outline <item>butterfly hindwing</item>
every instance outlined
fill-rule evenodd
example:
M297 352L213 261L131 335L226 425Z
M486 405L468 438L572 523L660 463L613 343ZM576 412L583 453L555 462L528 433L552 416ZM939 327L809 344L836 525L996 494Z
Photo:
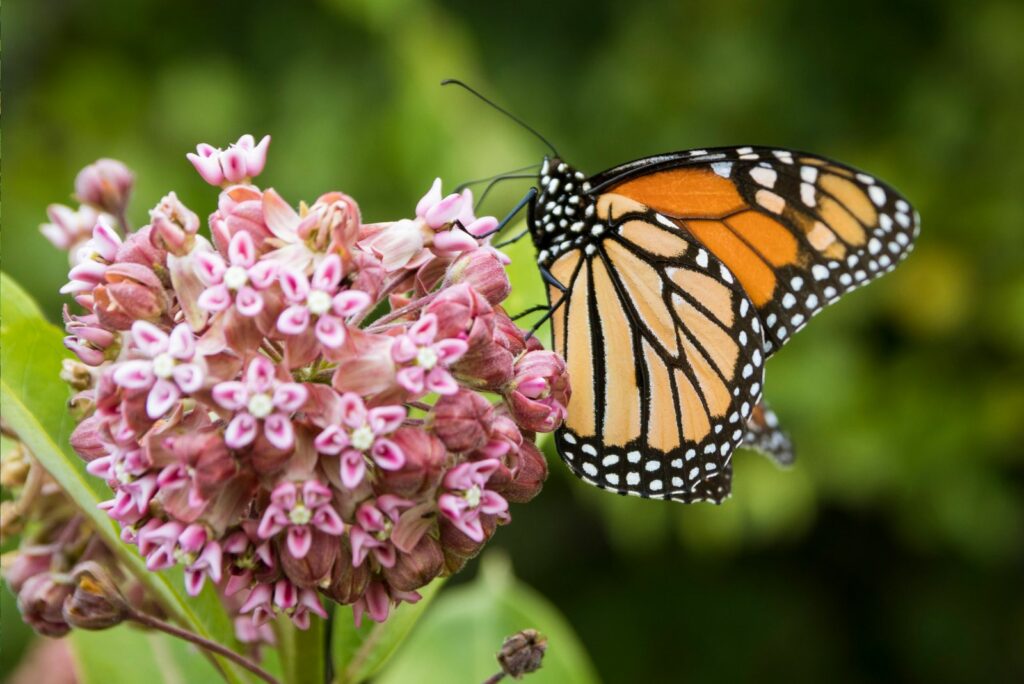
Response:
M749 147L690 151L640 160L606 171L590 180L600 193L631 200L666 217L721 259L735 274L754 303L765 328L766 351L769 355L780 347L814 315L846 293L893 269L910 251L919 230L919 217L897 191L871 176L820 157L793 151Z
M708 251L657 220L654 213L624 203L616 207L598 204L597 217L606 232L590 248L570 250L551 264L551 274L568 289L564 301L553 317L554 348L565 356L573 386L566 423L556 434L556 444L563 459L578 476L600 487L624 494L689 501L704 500L720 501L728 495L731 478L730 455L745 437L747 420L759 398L763 382L763 337L753 305L729 270ZM556 303L563 293L552 287L549 296Z

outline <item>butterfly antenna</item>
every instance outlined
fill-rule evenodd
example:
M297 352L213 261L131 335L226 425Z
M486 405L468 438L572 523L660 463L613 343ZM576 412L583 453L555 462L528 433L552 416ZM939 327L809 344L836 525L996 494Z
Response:
M491 107L509 118L531 133L545 144L552 152L555 157L560 157L556 149L551 142L535 129L527 124L521 119L502 107L498 105L465 83L457 79L446 79L441 82L441 86L450 85L456 85L464 89Z
M453 190L457 193L468 187L489 181L499 180L504 177L530 170L537 168L542 165L539 163L532 164L504 172L486 177L463 182Z

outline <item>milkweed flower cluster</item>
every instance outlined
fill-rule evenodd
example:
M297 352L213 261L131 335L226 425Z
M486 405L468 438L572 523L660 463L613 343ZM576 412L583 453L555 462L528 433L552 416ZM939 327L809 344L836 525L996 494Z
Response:
M121 525L123 541L137 546L151 571L181 565L190 595L213 583L237 613L239 637L259 640L272 616L285 613L301 628L315 615L326 616L322 599L353 605L355 619L385 620L395 604L419 600L417 588L460 569L510 517L508 504L527 502L537 494L548 472L534 436L560 425L570 393L565 364L517 326L500 305L510 292L505 256L489 243L498 220L475 216L471 191L443 195L439 179L417 205L412 219L366 224L354 199L334 191L296 209L272 189L260 189L251 179L264 168L269 140L244 136L225 151L204 144L188 157L204 180L220 189L205 237L197 214L170 192L149 212L150 223L131 232L123 219L133 176L119 163L105 159L76 183L82 208L52 207L43 232L58 247L76 251L66 286L77 306L65 308L66 346L79 357L64 374L78 391L72 405L81 418L71 445L114 493L101 507Z

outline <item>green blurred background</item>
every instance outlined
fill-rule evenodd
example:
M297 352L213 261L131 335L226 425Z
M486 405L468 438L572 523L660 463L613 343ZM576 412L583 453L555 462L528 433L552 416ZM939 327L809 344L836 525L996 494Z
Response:
M183 158L200 141L222 146L246 132L274 135L262 182L294 202L337 188L356 196L370 221L406 216L437 174L452 184L537 161L544 150L536 140L462 92L437 87L441 77L463 77L543 131L571 162L590 173L642 155L690 147L760 143L811 150L869 170L903 190L924 217L918 249L901 269L820 316L769 364L767 394L797 443L799 462L786 473L751 453L737 454L733 498L721 507L628 500L592 491L552 461L552 478L539 500L513 510L515 521L493 543L509 550L518 576L552 600L572 622L605 681L713 682L816 681L1021 681L1024 676L1024 60L1024 4L1015 1L822 3L818 0L734 1L713 3L520 0L516 3L391 0L284 2L9 0L3 4L4 83L3 266L57 316L67 263L37 233L47 202L68 200L76 170L99 156L119 157L138 173L134 223L171 188L203 216L215 208L215 196ZM526 241L515 248L516 306L539 301L541 291ZM8 671L24 643L5 591L2 667ZM528 185L511 183L489 201L490 213L503 213Z

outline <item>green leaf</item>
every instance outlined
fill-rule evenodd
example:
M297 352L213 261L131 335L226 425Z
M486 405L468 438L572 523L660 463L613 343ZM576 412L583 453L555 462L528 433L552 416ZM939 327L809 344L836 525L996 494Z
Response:
M360 628L355 627L350 606L338 606L335 612L332 639L332 654L335 670L335 684L356 684L372 677L392 656L432 602L444 583L445 579L437 579L419 591L423 599L414 604L403 604L394 610L386 623L377 623L365 618Z
M68 357L60 330L46 321L32 299L6 274L0 274L0 404L3 418L37 459L93 524L97 532L129 571L139 580L170 618L184 627L206 638L228 645L235 645L233 627L213 588L209 585L199 597L188 597L184 591L181 570L151 573L137 552L120 540L118 526L96 505L111 495L105 484L85 471L85 464L69 446L69 437L75 425L65 406L71 393L59 376L62 360ZM226 677L232 682L248 681L248 675L234 665L224 661Z
M219 675L213 666L195 646L161 633L145 631L126 624L101 632L78 630L71 633L70 640L77 680L82 684L106 684L119 681L132 681L150 684L185 684L216 681Z
M471 585L450 590L442 596L388 667L375 681L379 684L397 684L414 681L420 684L445 683L454 681L481 682L500 670L495 656L504 639L522 629L534 628L547 638L547 649L541 669L526 679L530 684L558 683L563 684L586 684L599 681L594 667L571 627L553 605L534 591L513 578L507 558L492 553L483 559L479 578Z

